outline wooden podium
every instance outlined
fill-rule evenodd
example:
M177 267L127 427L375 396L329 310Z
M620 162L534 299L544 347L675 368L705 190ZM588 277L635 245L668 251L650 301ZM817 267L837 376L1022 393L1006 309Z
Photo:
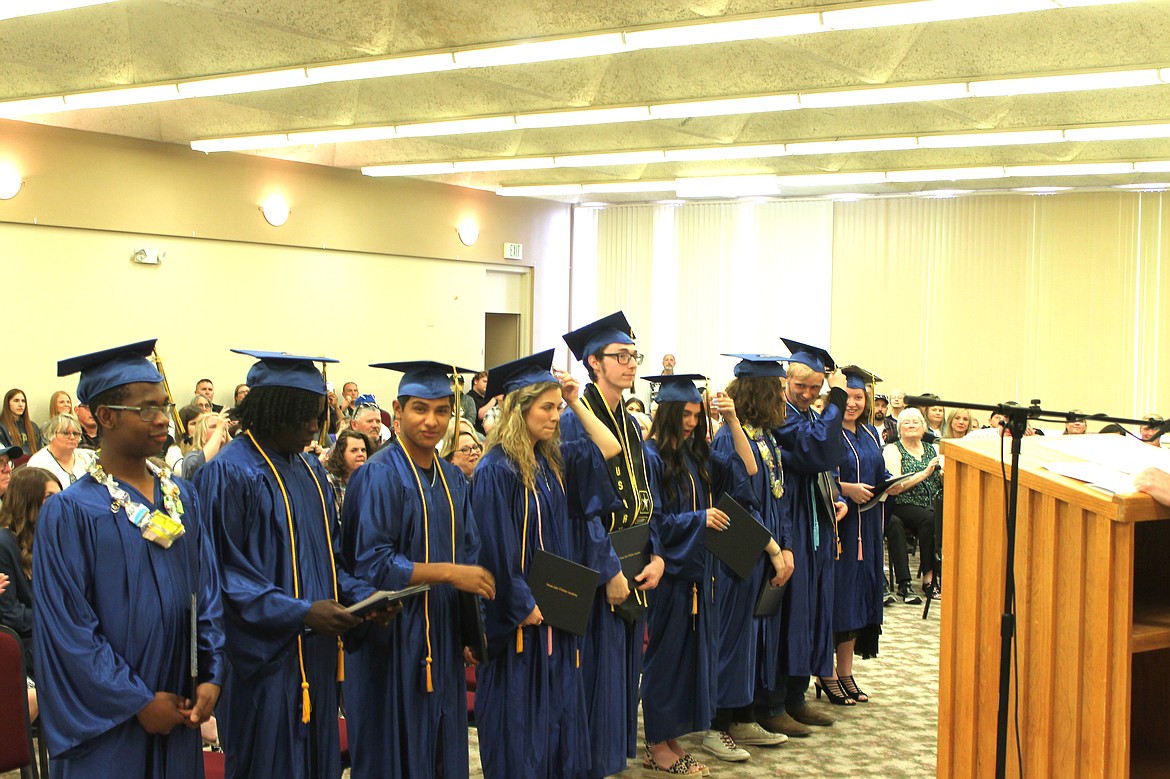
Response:
M1024 776L1074 778L1170 776L1170 511L1143 494L1111 495L1043 469L1043 463L1076 458L1047 449L1031 438L1024 439L1021 458L1016 553L1017 660L1013 672L1008 731L1007 776L1018 777L1016 700ZM1001 616L1003 609L1006 548L1005 495L998 440L944 441L945 469L943 573L937 777L993 777L995 770ZM1006 441L1004 466L1010 476L1010 441Z

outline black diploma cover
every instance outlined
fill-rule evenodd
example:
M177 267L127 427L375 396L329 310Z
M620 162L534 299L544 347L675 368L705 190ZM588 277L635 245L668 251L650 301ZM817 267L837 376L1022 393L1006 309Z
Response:
M542 615L544 623L580 636L584 635L591 612L597 589L598 572L543 550L535 550L528 572L528 584Z
M725 564L742 580L748 579L761 553L766 548L771 537L769 532L753 515L725 493L714 506L728 515L731 524L722 532L709 532L705 534L705 546L713 555Z

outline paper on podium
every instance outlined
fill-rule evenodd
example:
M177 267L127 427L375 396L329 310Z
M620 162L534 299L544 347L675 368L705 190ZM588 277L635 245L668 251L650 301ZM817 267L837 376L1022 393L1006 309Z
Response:
M1170 472L1170 453L1159 446L1153 446L1129 437L1107 434L1033 438L1034 445L1080 459L1075 461L1046 463L1044 467L1058 474L1085 482L1092 486L1109 492L1122 494L1137 492L1132 477L1149 466Z

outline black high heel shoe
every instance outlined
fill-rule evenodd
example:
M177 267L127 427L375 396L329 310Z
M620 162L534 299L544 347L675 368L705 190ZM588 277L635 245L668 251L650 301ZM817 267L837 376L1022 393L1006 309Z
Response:
M852 699L861 703L868 702L869 698L867 694L858 687L852 675L848 676L840 676L838 680L845 694Z
M832 705L848 706L855 705L856 701L851 697L846 694L840 680L836 679L827 679L819 678L815 685L817 699L819 700L823 692Z

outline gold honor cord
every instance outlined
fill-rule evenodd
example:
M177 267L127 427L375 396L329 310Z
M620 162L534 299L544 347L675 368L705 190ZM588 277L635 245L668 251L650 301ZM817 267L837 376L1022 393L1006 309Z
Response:
M525 488L524 497L524 507L521 542L521 554L520 563L521 573L524 573L524 563L526 552L526 542L529 511L528 491ZM516 654L521 654L524 650L523 633L522 635L523 625L517 626L516 637Z
M162 383L168 402L172 405L171 414L172 420L175 426L176 438L180 439L187 434L183 428L182 423L178 413L178 408L175 404L173 394L170 389L161 358L156 347L152 352L153 363L162 377Z
M403 447L403 452L410 466L415 479L423 509L424 533L424 562L430 564L429 527L429 516L426 495L423 489L417 466ZM430 633L429 590L424 593L424 614L426 633L426 650L425 666L427 693L433 693L433 680L432 669L433 657L431 637ZM451 519L452 563L456 563L455 512L450 491L437 456L433 461L433 465L438 471L448 501Z
M697 588L697 583L692 583L692 608L691 612L692 620L692 629L696 629L695 618L698 613L699 600ZM692 506L692 511L697 513L699 509L697 501L697 488L694 479L684 461L684 466L691 484ZM682 456L686 457L685 452Z
M272 461L259 444L250 430L246 430L246 435L271 470L282 496L286 512L293 576L294 599L300 599L299 567L296 550L296 543L290 501L284 484ZM297 637L298 656L302 695L302 723L309 723L311 718L311 702L304 660L303 637L299 631ZM303 463L310 471L319 493L329 546L331 569L333 580L335 601L338 595L335 563L333 557L326 505L320 485L308 464L301 458ZM342 665L342 645L340 635L338 639L339 653L339 661L338 682L343 674Z

